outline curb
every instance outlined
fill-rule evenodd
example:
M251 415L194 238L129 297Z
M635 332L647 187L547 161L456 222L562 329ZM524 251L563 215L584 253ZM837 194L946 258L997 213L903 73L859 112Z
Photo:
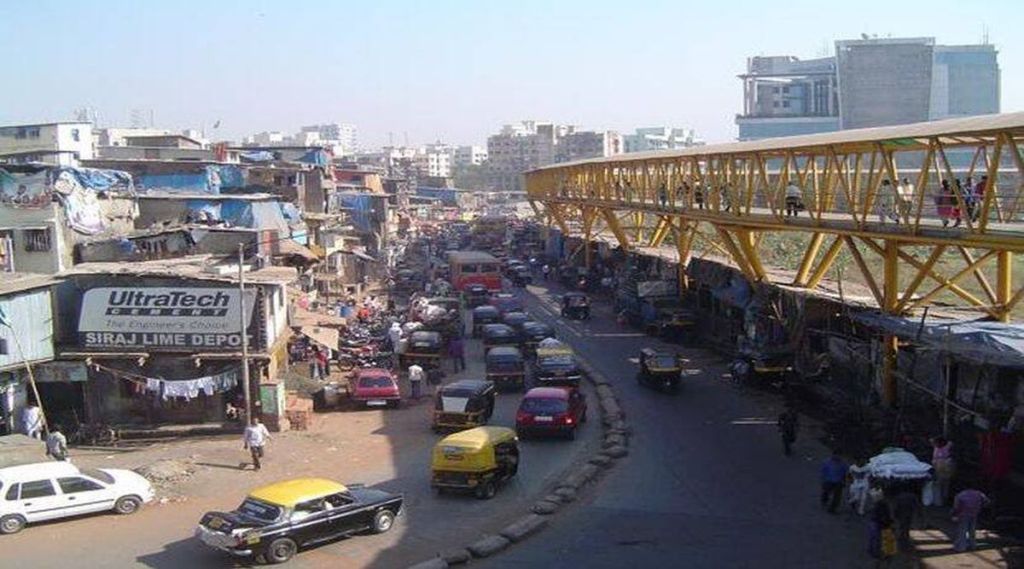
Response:
M576 500L581 490L588 484L597 480L603 472L614 467L616 462L628 455L630 429L625 419L625 414L616 397L610 381L585 362L579 362L588 383L594 386L601 414L602 436L599 449L595 451L579 466L572 466L563 473L557 486L548 494L536 501L524 515L493 535L487 535L470 544L440 553L435 557L410 566L409 569L442 569L466 563L473 559L490 557L542 531L547 527L550 516L554 515L566 505Z

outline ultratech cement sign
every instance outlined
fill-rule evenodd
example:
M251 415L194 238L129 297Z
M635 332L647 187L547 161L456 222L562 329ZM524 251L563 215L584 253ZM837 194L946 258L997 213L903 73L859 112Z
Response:
M240 321L240 294L237 289L215 288L97 288L86 291L83 298L78 328L80 342L84 347L109 349L158 348L169 350L189 349L234 351L241 348ZM246 329L252 318L253 293L247 290L246 315Z

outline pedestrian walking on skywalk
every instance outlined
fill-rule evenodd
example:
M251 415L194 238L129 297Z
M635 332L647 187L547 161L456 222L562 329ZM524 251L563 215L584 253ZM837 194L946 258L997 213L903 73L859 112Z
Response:
M777 424L783 444L784 454L789 457L792 453L792 445L796 440L799 427L799 423L798 414L791 407L787 407L785 411L779 415Z

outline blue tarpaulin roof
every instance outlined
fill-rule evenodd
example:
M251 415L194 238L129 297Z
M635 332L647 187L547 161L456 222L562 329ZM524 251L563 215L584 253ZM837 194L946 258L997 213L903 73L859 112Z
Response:
M881 329L897 336L977 362L1024 368L1024 324L1007 324L985 321L925 322L923 328L919 321L872 312L863 312L852 315L854 319L864 324Z

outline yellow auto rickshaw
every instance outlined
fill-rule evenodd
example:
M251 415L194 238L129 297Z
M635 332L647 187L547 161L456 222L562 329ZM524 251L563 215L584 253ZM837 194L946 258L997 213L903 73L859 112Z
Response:
M514 430L505 427L483 426L463 431L447 436L435 445L432 455L432 473L431 486L439 492L450 490L471 492L479 499L489 499L494 496L499 485L517 474L519 463L518 441Z

